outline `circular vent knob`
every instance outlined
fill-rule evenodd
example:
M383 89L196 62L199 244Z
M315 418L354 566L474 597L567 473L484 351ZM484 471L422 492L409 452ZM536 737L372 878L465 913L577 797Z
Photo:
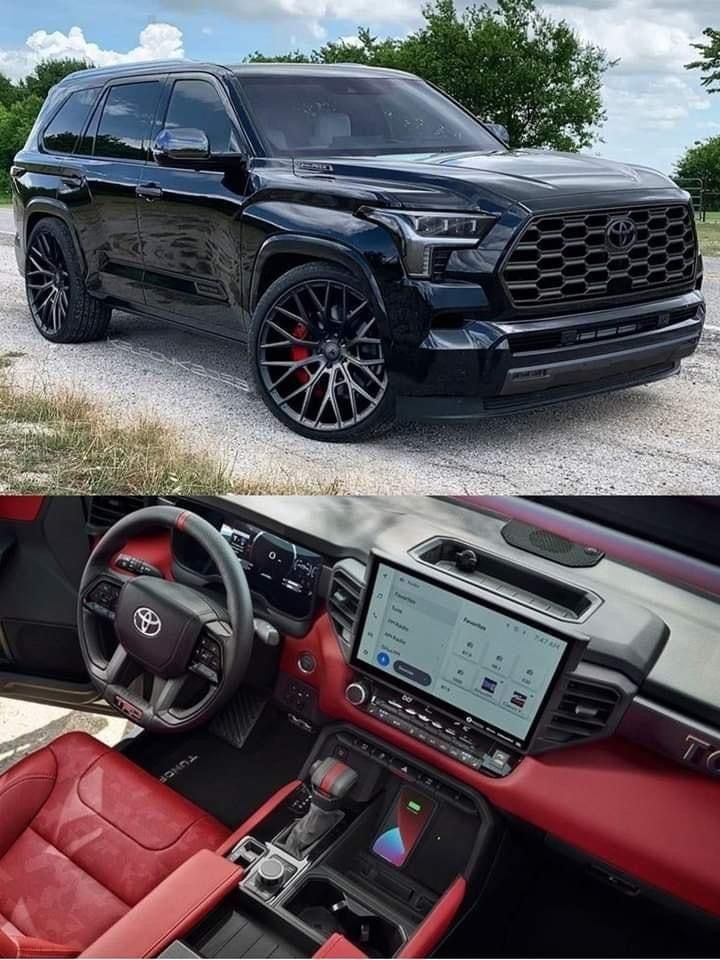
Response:
M369 692L367 686L359 681L351 682L346 688L345 695L348 702L355 706L361 706L369 699Z

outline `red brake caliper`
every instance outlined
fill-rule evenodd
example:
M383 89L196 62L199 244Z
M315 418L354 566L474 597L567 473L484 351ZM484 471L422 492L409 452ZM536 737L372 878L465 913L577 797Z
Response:
M293 344L290 349L290 353L293 361L299 361L308 358L311 354L310 348L297 344ZM304 323L297 323L291 332L293 337L300 339L306 339L308 335L308 329ZM295 375L298 381L302 384L306 384L311 377L306 367L300 367L295 371Z

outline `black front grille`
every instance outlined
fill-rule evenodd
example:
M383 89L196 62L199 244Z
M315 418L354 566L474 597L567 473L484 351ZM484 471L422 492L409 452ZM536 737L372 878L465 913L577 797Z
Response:
M599 342L603 343L657 330L667 329L697 316L698 307L694 305L664 313L656 313L626 320L578 326L572 326L549 330L528 331L509 335L508 340L513 354L518 354L556 349Z
M513 248L503 269L503 279L513 305L518 308L531 308L591 300L615 300L660 290L686 288L693 284L696 266L696 239L690 208L683 204L595 211L587 211L539 216L530 221ZM631 220L636 234L626 249L619 250L609 242L608 232L616 220Z

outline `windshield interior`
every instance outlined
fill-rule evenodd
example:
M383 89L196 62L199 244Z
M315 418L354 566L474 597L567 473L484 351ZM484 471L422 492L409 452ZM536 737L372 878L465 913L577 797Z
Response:
M505 148L479 123L440 93L420 80L382 77L295 76L239 76L238 82L252 118L271 156L322 155L366 155L469 151L497 151Z

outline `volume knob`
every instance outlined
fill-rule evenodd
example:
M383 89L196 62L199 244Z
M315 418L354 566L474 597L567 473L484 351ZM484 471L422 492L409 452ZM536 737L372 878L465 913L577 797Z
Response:
M355 706L361 706L369 699L369 691L366 685L360 682L356 681L351 683L346 687L345 696L348 702Z

